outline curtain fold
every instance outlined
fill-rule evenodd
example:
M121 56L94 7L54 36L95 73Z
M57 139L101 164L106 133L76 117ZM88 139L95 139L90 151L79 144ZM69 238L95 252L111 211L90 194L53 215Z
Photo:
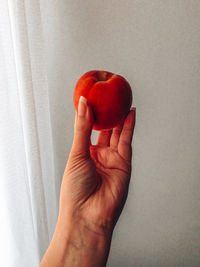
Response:
M0 183L0 209L2 221L0 223L0 229L2 238L0 240L1 262L2 266L16 267L21 266L38 266L52 236L55 226L58 209L58 198L56 184L54 165L54 153L49 102L47 77L46 73L45 56L40 9L40 4L38 0L26 1L22 0L14 1L7 1L3 0L0 4L1 15L0 20L0 71L1 75L0 82Z

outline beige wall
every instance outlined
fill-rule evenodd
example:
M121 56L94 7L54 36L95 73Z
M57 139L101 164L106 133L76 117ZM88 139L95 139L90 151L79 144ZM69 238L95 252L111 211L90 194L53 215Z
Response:
M115 229L109 260L108 267L128 267L137 266L141 267L186 266L200 266L200 180L200 116L199 112L200 104L200 1L196 0L111 0L104 1L90 0L50 0L41 1L45 36L50 94L51 111L58 180L61 179L72 142L74 118L75 113L73 105L73 89L77 80L84 72L94 69L104 69L124 76L131 84L134 97L133 105L137 107L137 119L133 143L133 168L129 194L125 208ZM97 132L93 132L93 141L95 140Z

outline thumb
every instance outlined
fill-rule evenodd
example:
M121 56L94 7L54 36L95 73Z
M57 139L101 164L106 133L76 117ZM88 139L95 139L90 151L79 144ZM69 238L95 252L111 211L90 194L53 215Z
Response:
M84 97L82 95L79 99L78 109L78 113L76 110L76 114L74 126L74 137L72 147L72 154L80 155L88 157L90 154L90 149L89 149L91 142L91 136L92 128L94 120L92 111L91 107L87 104L87 99Z

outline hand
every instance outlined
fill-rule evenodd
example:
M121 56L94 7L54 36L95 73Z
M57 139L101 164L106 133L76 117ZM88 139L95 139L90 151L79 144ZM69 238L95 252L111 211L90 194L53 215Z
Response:
M96 145L91 145L91 134L93 122L94 122L91 108L81 103L79 106L82 113L82 117L76 113L74 129L74 138L71 150L62 181L60 196L60 206L58 219L53 237L49 246L41 262L40 267L64 267L68 266L91 267L101 267L106 265L111 243L112 234L114 227L126 201L131 173L131 163L132 151L131 144L135 122L135 110L130 111L126 119L122 121L113 130L105 131L101 131ZM85 117L82 111L86 111Z
M79 116L76 111L74 130L74 137L72 146L64 174L60 194L60 206L59 217L64 217L66 221L81 222L90 230L99 234L103 234L108 231L112 232L124 206L127 197L131 171L132 147L131 145L136 116L135 109L131 110L126 118L122 121L112 130L108 130L100 131L96 145L92 145L91 140L91 133L94 120L92 110L90 106L80 101L79 106L81 110L86 112L85 116Z

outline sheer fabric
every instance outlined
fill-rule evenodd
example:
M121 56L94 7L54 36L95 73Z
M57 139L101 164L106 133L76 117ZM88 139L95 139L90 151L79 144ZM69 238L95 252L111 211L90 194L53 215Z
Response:
M17 267L18 266L38 266L40 260L49 242L55 224L58 207L58 197L56 193L56 186L54 172L54 155L53 151L51 123L49 105L48 86L46 76L46 69L44 59L44 54L41 19L39 1L35 0L27 1L8 1L2 0L0 3L0 45L0 212L1 216L0 227L0 236L1 266Z

